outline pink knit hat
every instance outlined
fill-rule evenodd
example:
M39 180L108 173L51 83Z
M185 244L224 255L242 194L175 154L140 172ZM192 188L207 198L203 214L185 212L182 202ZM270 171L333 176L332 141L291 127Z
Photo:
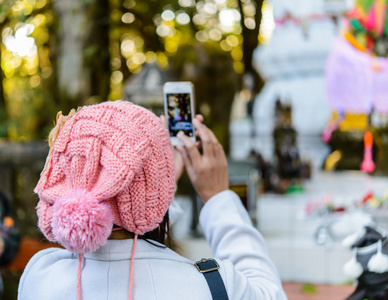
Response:
M40 199L37 209L40 229L49 240L58 242L73 253L84 253L91 252L105 244L112 230L113 223L137 235L141 235L156 228L163 218L173 198L175 186L173 160L173 150L168 133L159 119L151 112L141 107L125 101L114 101L83 107L66 120L62 115L54 131L54 141L39 181L34 191L38 194Z

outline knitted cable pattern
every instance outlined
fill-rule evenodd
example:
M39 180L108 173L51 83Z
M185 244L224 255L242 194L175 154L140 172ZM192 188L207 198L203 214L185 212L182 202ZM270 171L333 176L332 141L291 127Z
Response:
M38 194L40 200L37 207L39 221L38 226L49 240L59 242L69 250L76 253L92 252L106 242L114 223L134 233L141 235L156 228L163 218L172 200L175 186L172 147L168 133L159 119L152 112L126 101L115 101L82 107L64 123L54 141L39 181L34 191Z

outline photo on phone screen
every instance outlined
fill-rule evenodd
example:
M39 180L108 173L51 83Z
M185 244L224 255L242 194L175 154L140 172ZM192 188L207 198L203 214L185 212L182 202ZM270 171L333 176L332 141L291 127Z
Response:
M166 94L168 121L169 131L171 137L175 137L180 130L189 137L193 137L194 133L194 129L192 123L192 117L191 106L190 93L168 93Z

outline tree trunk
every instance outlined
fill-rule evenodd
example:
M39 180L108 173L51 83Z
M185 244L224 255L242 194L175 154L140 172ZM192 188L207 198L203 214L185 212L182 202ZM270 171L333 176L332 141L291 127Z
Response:
M250 141L251 152L255 150L256 131L253 120L253 109L254 103L256 96L264 85L264 83L260 75L254 68L252 59L254 50L258 47L259 43L258 38L262 16L262 10L263 0L251 0L256 4L255 23L256 25L254 29L250 29L245 26L245 18L243 10L242 0L238 0L238 4L241 16L241 22L243 41L243 57L244 69L245 75L243 79L243 85L242 89L248 89L250 92L250 98L247 104L247 113L248 117L251 122L251 126Z
M253 54L254 50L258 47L259 43L258 38L262 16L262 10L263 0L251 0L256 4L255 23L256 25L254 29L250 29L245 26L245 17L244 15L242 1L238 0L238 4L241 16L241 22L243 41L243 55L244 71L246 76L252 78L244 78L244 85L249 85L241 88L248 88L251 93L249 101L247 105L247 113L249 118L253 121L253 106L256 96L260 91L264 84L264 83L260 75L255 69L253 65ZM252 127L252 131L251 135L253 140L255 136L254 127ZM252 80L252 83L248 82Z
M241 16L241 22L243 41L243 60L245 73L251 74L254 78L254 83L252 97L255 97L256 95L261 89L263 85L263 81L260 75L256 71L253 66L252 60L254 51L258 46L259 43L258 38L262 16L262 10L263 0L252 0L256 5L255 21L256 25L254 29L248 29L245 25L245 17L243 11L242 1L238 0L238 4Z
M0 68L0 110L6 109L5 108L5 98L3 84L4 76L5 78L4 73L1 67ZM2 53L1 46L0 47L0 63L1 61ZM0 32L2 32L2 27L0 27ZM2 119L1 121L3 121Z
M2 52L1 45L1 41L0 44L0 137L6 137L8 136L7 131L7 124L6 126L7 121L7 117L6 104L3 83L5 76L3 69L1 68ZM5 19L0 25L0 33L2 32L5 24Z
M90 88L90 95L95 98L95 102L107 101L110 89L110 66L109 35L109 1L103 0L95 0L94 4L90 6L87 17L89 21L93 21L91 25L89 37L86 45L84 45L85 52L84 57L84 64L89 72Z
M96 103L106 99L109 92L110 69L109 60L109 1L99 0L86 1L72 0L63 1L57 0L54 4L54 9L58 17L58 21L57 34L58 38L57 49L58 56L57 57L59 97L61 108L67 112L71 107L75 107L86 104Z

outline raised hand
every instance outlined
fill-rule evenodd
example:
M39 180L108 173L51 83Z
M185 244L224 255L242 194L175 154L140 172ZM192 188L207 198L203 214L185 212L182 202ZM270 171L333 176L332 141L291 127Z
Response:
M191 141L187 136L182 133L178 133L178 138L183 142L184 146L178 146L177 149L182 156L185 167L189 177L198 195L202 198L204 202L208 201L214 195L225 190L229 189L228 170L227 160L223 148L212 131L203 124L198 119L194 119L193 124L200 139L202 144L203 154L200 153L196 144Z

